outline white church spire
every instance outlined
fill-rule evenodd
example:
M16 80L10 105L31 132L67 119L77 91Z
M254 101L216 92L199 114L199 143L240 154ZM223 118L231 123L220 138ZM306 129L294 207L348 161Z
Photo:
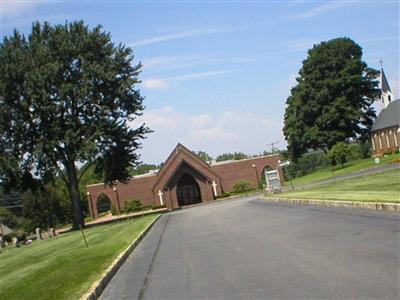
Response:
M383 105L383 109L385 109L394 98L393 94L392 93L388 82L384 72L382 64L382 60L380 61L381 67L381 78L380 82L381 92L381 100Z

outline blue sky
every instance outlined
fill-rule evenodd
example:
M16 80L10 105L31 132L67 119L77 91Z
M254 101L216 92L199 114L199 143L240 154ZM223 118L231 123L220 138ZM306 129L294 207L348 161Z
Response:
M132 126L144 121L155 131L143 143L142 160L151 163L161 163L177 143L181 142L192 150L203 150L214 156L226 152L241 151L252 155L267 149L266 143L278 141L278 148L286 148L282 130L286 98L309 48L315 43L338 37L348 36L363 46L364 60L372 67L379 68L379 59L383 60L386 74L395 96L399 96L400 83L399 64L399 1L171 1L18 1L1 0L1 35L10 35L15 28L24 33L29 33L31 22L37 20L58 23L82 19L91 26L101 24L112 36L113 40L133 47L136 60L143 63L141 91L146 98L144 114Z

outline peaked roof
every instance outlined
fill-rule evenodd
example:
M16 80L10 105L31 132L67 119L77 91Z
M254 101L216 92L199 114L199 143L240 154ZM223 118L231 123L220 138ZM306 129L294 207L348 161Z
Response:
M386 93L388 91L392 92L391 91L389 84L385 75L383 68L381 68L381 88L383 93Z
M391 101L387 107L380 112L378 116L375 120L373 125L371 131L375 131L390 127L396 126L400 126L400 99L398 99L394 101Z
M207 178L214 180L219 179L218 175L213 171L211 169L209 165L205 162L202 159L180 143L176 146L160 169L157 175L158 179L154 185L153 190L159 188L165 185L175 173L177 169L181 167L181 163L184 162ZM170 169L173 168L173 170Z

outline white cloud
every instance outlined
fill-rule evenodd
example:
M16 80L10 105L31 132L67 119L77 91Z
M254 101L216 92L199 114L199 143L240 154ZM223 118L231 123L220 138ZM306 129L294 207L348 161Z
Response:
M250 112L230 111L225 111L221 113L214 113L206 112L193 115L179 111L170 106L166 106L161 108L147 110L135 123L145 122L154 132L143 142L142 157L143 161L154 163L159 163L166 159L170 152L179 141L190 149L197 151L202 150L207 152L214 157L221 153L239 151L251 154L261 153L265 148L268 141L272 139L281 141L282 148L284 145L281 128L282 120L269 119L264 115Z
M215 71L211 71L192 73L166 78L149 78L143 80L143 85L145 88L150 90L163 89L165 90L178 83L182 81L192 80L196 79L213 78L219 78L227 74L232 72L228 70L217 70Z
M169 83L163 80L159 79L147 79L142 81L142 83L145 88L151 90L155 90L160 89L165 90L169 88L170 87Z
M217 59L210 58L207 56L199 54L195 54L191 55L181 55L159 56L143 59L143 66L145 70L154 69L154 68L159 69L174 69L194 66L207 63L213 62Z
M295 6L308 2L308 0L296 0L298 1L294 0L296 1L291 1L286 4L285 6L288 7Z
M211 26L206 26L208 27L204 27L196 29L178 32L149 38L142 39L131 43L132 45L136 47L141 46L158 43L173 40L187 38L202 35L220 32L215 28Z
M357 40L356 42L363 43L367 43L372 42L374 43L382 41L399 40L399 36L386 36L388 37L383 37L369 38Z
M399 99L400 95L400 80L396 79L398 80L389 80L389 84L391 88L393 95L394 93L395 99Z
M287 47L288 47L291 49L298 51L307 50L313 47L314 43L315 44L319 42L314 39L302 39L298 40L294 40L286 42Z
M200 128L208 126L213 122L212 117L208 114L202 114L191 117L190 123L191 125L192 126L196 128Z
M289 96L290 94L291 89L297 85L298 83L296 79L299 75L296 73L291 73L287 79L285 80L283 80L278 83L278 87L283 90L286 91L286 96Z
M354 3L353 1L339 1L333 0L325 3L321 5L319 5L305 12L298 15L297 14L297 18L309 18L321 15L330 11L338 9Z
M249 29L261 25L256 23L252 23L250 24L245 24L234 26L224 26L212 25L204 26L193 29L185 30L177 32L162 35L143 39L131 42L129 44L135 47L143 46L153 44L175 40L193 37L212 34L231 32L239 31Z
M209 71L193 73L182 75L177 76L169 78L168 81L174 81L174 82L178 81L182 81L200 78L220 77L223 75L225 75L232 72L229 70L217 70L215 71Z
M182 113L175 110L169 106L165 106L159 109L147 110L143 115L138 118L136 122L145 123L153 129L164 129L171 130L175 129L182 124L185 119Z
M8 19L10 19L22 16L31 13L34 8L41 4L41 2L29 1L24 2L10 1L1 1L3 18Z

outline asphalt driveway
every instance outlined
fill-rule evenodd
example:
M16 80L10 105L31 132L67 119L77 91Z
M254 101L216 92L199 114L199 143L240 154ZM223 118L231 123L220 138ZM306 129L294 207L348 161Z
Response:
M163 215L112 280L102 295L102 299L297 299L301 298L372 299L400 299L400 214L353 209L323 208L306 205L275 203L249 196L244 198L219 202L181 210Z

